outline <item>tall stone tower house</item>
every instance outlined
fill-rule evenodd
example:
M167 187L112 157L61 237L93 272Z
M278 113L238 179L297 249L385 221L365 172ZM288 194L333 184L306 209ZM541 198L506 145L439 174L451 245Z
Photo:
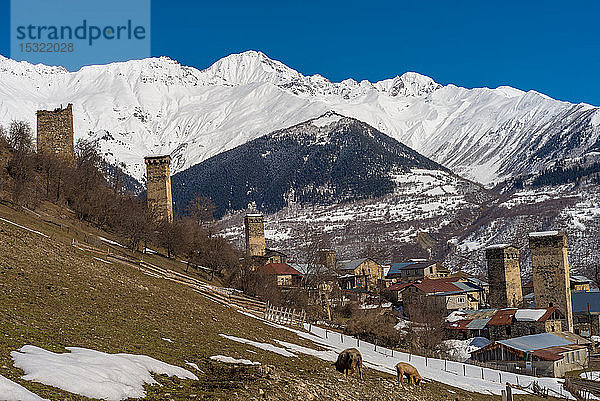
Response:
M565 315L565 326L563 330L573 331L573 319L570 286L569 265L567 251L568 238L566 233L554 231L547 232L531 233L529 239L532 257L533 279L535 302L536 307L556 307Z
M74 162L75 157L74 146L74 132L72 104L68 104L66 108L57 108L53 110L37 110L37 152L54 154L70 162Z
M265 256L266 248L264 229L264 217L260 214L247 214L244 221L245 225L245 229L246 251L249 256Z
M496 308L509 308L522 306L522 294L521 279L519 263L519 251L516 247L506 244L499 244L486 248L486 255L488 271L488 279L490 288L489 301L491 307Z
M173 221L173 205L171 188L170 165L171 158L168 156L162 156L146 157L145 160L147 176L147 200L149 209L154 210L159 220L166 219L169 221Z
M336 263L336 254L335 250L329 249L318 250L318 257L319 263L329 269L331 269L335 267Z

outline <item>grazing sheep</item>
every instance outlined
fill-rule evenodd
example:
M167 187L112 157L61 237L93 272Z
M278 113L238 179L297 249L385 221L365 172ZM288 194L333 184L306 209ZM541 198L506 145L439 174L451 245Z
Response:
M339 372L344 373L347 378L348 372L353 373L356 368L359 373L360 379L363 379L362 370L362 355L357 349L353 348L349 348L341 352L338 356L337 361L333 364Z
M397 376L398 378L398 383L401 384L404 376L406 376L410 385L413 383L417 385L421 382L422 378L419 374L416 368L408 363L401 362L396 365Z

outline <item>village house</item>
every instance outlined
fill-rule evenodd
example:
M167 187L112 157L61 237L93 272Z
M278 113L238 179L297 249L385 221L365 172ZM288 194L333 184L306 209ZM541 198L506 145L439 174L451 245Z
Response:
M359 289L357 290L371 291L375 289L384 279L382 266L370 258L363 258L341 263L341 275L339 278L340 288L348 290Z
M571 291L579 291L590 292L591 290L591 286L592 280L584 276L578 275L570 275L570 283Z
M421 259L413 259L407 262L392 263L385 276L386 280L388 280L392 283L403 282L409 282L423 279L424 278L437 278L449 276L448 270L442 268L440 263L438 262Z
M471 310L463 310L454 312L446 318L446 334L447 338L462 339L477 337L484 337L493 341L526 335L538 334L548 332L561 332L564 318L556 307L549 307L536 309L514 308Z
M265 249L265 255L263 256L265 264L272 263L287 263L287 255L280 251L266 248L268 249Z
M571 333L568 339L558 333L543 333L495 341L484 347L471 353L471 360L484 363L491 367L501 367L507 370L533 375L555 377L564 377L565 373L574 370L581 370L587 367L588 359L588 350L586 345L578 344L579 340Z
M600 292L580 292L574 291L571 295L573 315L574 317L574 332L584 337L600 336Z
M435 311L446 314L456 310L467 309L479 309L484 291L482 288L468 281L463 281L459 278L448 278L432 279L426 278L420 281L394 285L388 288L396 301L401 302L406 312L416 308L426 311Z
M274 282L277 286L284 287L296 287L300 286L302 278L302 274L298 271L286 263L269 263L257 269L258 271L272 278Z

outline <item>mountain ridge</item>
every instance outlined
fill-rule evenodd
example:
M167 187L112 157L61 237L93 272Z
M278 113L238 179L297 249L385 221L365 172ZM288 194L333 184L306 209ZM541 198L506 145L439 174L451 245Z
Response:
M567 160L595 151L600 132L600 114L597 108L584 103L576 104L554 100L536 91L525 92L509 87L465 89L451 84L443 86L423 75L411 72L374 83L349 79L334 83L317 74L306 76L261 52L249 51L223 57L204 70L183 66L168 57L152 58L85 67L73 73L62 68L31 64L0 58L0 123L5 125L13 119L25 120L35 126L35 110L52 109L68 102L74 103L76 137L95 141L109 162L126 162L129 174L142 181L144 174L143 156L157 154L172 154L174 172L180 171L222 152L247 142L264 133L287 127L318 116L329 110L361 120L466 178L491 186L515 175L534 173L550 167L558 158ZM558 137L570 144L566 150L556 149L545 153L549 140Z

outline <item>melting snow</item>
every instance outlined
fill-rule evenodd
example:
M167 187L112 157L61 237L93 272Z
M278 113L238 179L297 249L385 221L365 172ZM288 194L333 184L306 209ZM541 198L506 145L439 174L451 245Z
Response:
M455 358L461 360L466 360L470 358L470 353L479 349L489 344L490 342L489 340L483 337L475 337L475 338L464 340L445 340L444 344L448 347L450 355Z
M224 363L232 364L253 365L260 365L260 362L255 362L245 359L237 359L232 357L220 355L214 355L216 356L211 356L210 359Z
M546 309L518 309L515 313L515 319L518 321L537 321L546 313Z
M6 219L2 218L0 218L0 220L18 227L23 229L40 235L48 238L48 235L47 235L43 233L18 224Z
M109 354L89 349L74 347L67 347L68 353L55 353L30 345L26 345L19 350L11 352L15 366L22 369L25 373L24 379L60 388L67 391L88 397L116 401L132 398L138 398L145 397L144 384L158 384L149 373L164 374L185 379L198 379L194 374L182 368L165 363L144 355L118 354Z
M286 357L297 357L294 353L290 352L283 348L278 347L271 344L259 342L233 336L222 334L219 335L230 340L242 343L256 347L264 350L273 352Z
M110 244L113 245L121 247L125 248L124 247L124 246L117 242L103 237L101 236L98 237L98 238L105 242Z
M44 399L31 392L22 386L0 375L0 399L7 401L49 401L46 399Z
M554 236L559 235L559 232L557 231L545 231L543 232L533 232L528 235L531 237L535 237Z

